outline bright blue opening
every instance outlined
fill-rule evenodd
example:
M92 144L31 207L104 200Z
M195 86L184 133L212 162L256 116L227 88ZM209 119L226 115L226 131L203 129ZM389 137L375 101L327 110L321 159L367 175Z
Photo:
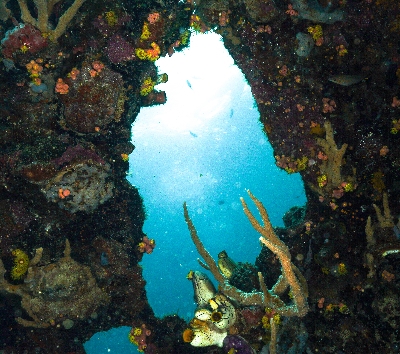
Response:
M156 248L152 254L144 255L142 263L148 299L156 315L160 317L176 313L187 319L191 319L195 308L192 285L185 277L190 270L201 270L196 260L199 256L192 242L183 217L182 205L185 200L200 237L215 259L220 251L225 250L236 261L253 263L260 250L258 237L245 216L240 205L239 196L247 196L245 189L250 189L265 205L274 226L283 226L282 215L293 206L303 206L306 202L303 184L299 174L289 175L276 167L272 148L262 131L257 108L246 80L224 47L220 35L212 34L192 35L190 48L157 61L160 73L167 72L169 79L167 83L158 85L157 89L166 91L168 100L165 105L142 109L133 126L133 142L136 148L130 157L130 169L128 180L138 188L144 200L147 216L143 231L156 240ZM91 351L85 346L88 353L102 354L106 352L99 349ZM125 332L123 341L128 341Z
M131 344L128 338L128 335L132 327L122 326L123 327L114 328L108 331L104 332L99 332L92 336L90 340L84 344L84 348L87 354L92 354L135 354L140 353L135 345Z
M289 175L276 167L272 148L262 131L259 116L250 88L241 72L225 48L219 34L192 35L190 49L156 61L160 72L168 73L169 81L156 87L166 91L168 100L166 105L142 109L133 126L133 142L136 148L130 157L130 173L127 179L141 191L148 217L143 228L149 237L156 239L156 247L152 255L145 255L142 262L148 298L157 316L176 313L188 319L192 317L194 308L192 287L186 276L190 269L200 269L196 260L198 256L183 218L182 203L187 202L190 214L206 247L214 257L223 249L236 261L253 263L260 250L258 237L245 216L240 205L239 196L246 196L245 189L249 188L264 203L275 226L283 226L282 215L292 207L304 205L306 201L302 180L298 174Z

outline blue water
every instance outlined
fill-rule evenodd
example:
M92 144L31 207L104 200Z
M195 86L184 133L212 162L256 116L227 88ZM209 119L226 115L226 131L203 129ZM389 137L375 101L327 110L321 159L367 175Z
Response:
M123 326L118 328L114 328L108 331L104 332L99 332L92 336L91 340L84 344L85 353L100 354L108 354L106 353L115 354L134 354L139 353L136 346L131 344L128 339L128 335L132 327Z
M225 49L218 34L192 36L190 50L157 61L159 71L168 73L169 81L157 87L167 92L168 102L163 106L142 109L133 126L133 142L136 148L130 157L130 174L127 179L138 188L144 200L147 216L144 228L149 237L156 240L156 248L152 255L145 255L142 262L149 301L157 316L176 313L188 319L193 316L194 305L191 283L185 278L190 269L199 269L197 252L191 241L182 213L182 202L187 201L190 214L207 249L216 257L221 250L226 250L233 260L254 262L260 250L258 238L242 211L239 198L245 195L245 189L249 188L265 205L275 226L283 226L282 216L292 205L304 205L306 201L300 175L289 175L276 167L272 149L261 129L258 111L254 103L250 89L242 74Z
M249 189L263 202L269 213L272 225L283 226L282 215L292 207L306 204L304 188L300 176L296 174L290 175L276 167L272 148L262 131L259 121L259 114L251 94L250 88L224 47L218 34L192 36L190 48L169 58L162 58L157 61L160 73L167 72L169 79L167 83L159 85L158 89L166 91L168 100L166 105L142 109L133 126L133 142L136 148L130 157L130 171L127 179L138 188L144 200L147 216L143 231L156 240L156 248L152 254L144 256L142 262L148 300L156 315L160 317L169 314L177 314L186 319L193 318L194 306L192 284L185 278L189 270L199 270L198 255L183 218L182 203L186 201L192 219L205 246L214 257L222 250L226 250L231 258L238 262L254 262L260 250L258 237L242 211L239 196L247 196L245 189ZM108 353L97 348L96 354Z

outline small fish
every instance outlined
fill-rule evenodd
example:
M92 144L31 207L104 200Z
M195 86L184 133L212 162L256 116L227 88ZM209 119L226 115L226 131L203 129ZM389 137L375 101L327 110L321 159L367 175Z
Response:
M190 82L188 81L190 80L186 80L186 84L187 82L188 87L192 89L192 86Z
M199 136L191 131L189 131L190 135L191 135L196 138L197 137Z
M344 86L349 86L360 82L365 78L361 75L335 75L330 77L329 76L328 80L339 85Z
M230 118L232 118L234 113L234 111L232 108L230 111Z

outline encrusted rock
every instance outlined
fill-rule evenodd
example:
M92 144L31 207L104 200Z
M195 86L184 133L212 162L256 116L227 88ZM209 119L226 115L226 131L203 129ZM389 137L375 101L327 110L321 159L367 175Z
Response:
M100 71L96 71L86 62L75 80L68 80L69 89L68 93L60 96L64 106L64 121L62 122L65 128L70 129L79 133L94 133L103 129L114 120L119 121L123 112L126 98L123 79L121 75L106 67Z
M31 260L27 275L23 284L15 286L8 283L2 278L0 281L0 287L10 293L16 293L22 297L21 306L33 320L29 320L19 317L15 320L23 326L31 327L44 328L62 323L71 326L75 323L70 321L83 320L89 318L102 305L106 305L109 301L109 296L99 288L88 266L83 265L73 260L70 256L70 245L68 240L66 240L66 247L64 251L64 257L56 262L43 266L37 266L41 259L42 249L37 249L35 257ZM3 264L0 259L0 273L2 276L5 272Z
M52 178L42 190L48 200L58 203L59 207L73 213L78 211L91 212L112 197L114 185L112 182L107 180L110 175L110 165L107 163L100 163L89 160L87 161L74 163L65 167Z

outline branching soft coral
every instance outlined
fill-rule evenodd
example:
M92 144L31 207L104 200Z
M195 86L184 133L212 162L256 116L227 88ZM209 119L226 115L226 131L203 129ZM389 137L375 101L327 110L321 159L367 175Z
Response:
M27 0L17 0L21 11L21 18L23 22L31 24L37 28L43 33L47 33L52 40L56 40L65 32L68 25L76 14L82 5L85 0L75 0L73 3L59 19L56 27L54 30L49 22L49 18L52 12L54 5L61 0L34 0L38 16L37 19L33 18L30 11L28 7Z

